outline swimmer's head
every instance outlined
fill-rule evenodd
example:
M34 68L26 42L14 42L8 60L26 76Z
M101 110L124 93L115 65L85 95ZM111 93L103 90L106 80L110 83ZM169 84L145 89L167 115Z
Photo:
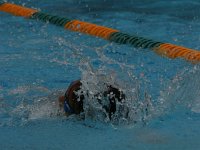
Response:
M72 82L68 88L65 94L65 96L60 97L59 100L60 107L63 107L66 114L66 115L75 114L79 114L84 111L83 108L84 95L80 92L82 83L79 80ZM107 105L103 105L102 103L102 107L105 109L108 114L110 119L111 119L111 117L116 111L116 101L121 102L124 98L125 100L125 96L122 91L119 90L119 89L112 86L107 86L107 88L103 94L103 97L109 100L109 104ZM101 104L101 99L99 99L97 98L99 103ZM98 93L97 96L98 98Z
M84 96L83 94L79 94L77 93L80 89L82 84L81 83L78 79L77 81L72 82L68 88L65 94L65 95L60 97L59 100L60 107L63 107L66 114L66 115L75 114L81 114L79 113L83 112L83 102Z

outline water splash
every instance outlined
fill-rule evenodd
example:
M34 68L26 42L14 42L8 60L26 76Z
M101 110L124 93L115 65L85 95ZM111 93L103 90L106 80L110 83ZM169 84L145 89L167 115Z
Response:
M106 49L111 45L109 44L98 47L92 47L81 45L74 44L66 40L58 37L56 41L59 46L63 47L64 56L59 58L60 54L54 57L58 56L56 60L54 58L54 63L56 63L67 66L70 65L77 66L81 72L81 76L80 76L84 92L89 91L84 102L85 118L105 122L110 122L113 124L133 124L137 122L141 122L145 123L149 119L151 118L153 107L150 94L146 91L141 88L141 83L138 78L134 74L134 65L127 64L125 61L118 61L118 59L106 56ZM9 114L14 122L18 122L25 123L31 120L49 118L54 118L63 114L59 110L56 102L58 97L65 92L57 92L57 94L50 94L50 96L42 97L29 97L29 102L32 101L32 103L27 103L22 100L20 104L9 110ZM105 90L107 85L110 85L118 89L123 92L126 96L125 100L121 103L117 103L116 112L113 116L113 119L110 121L108 116L99 104L97 100L94 95L101 93ZM15 94L22 95L29 93L33 87L26 87L22 86L10 91L11 94ZM65 59L66 53L70 54L70 58ZM43 90L39 86L36 90Z
M130 124L134 123L141 122L145 123L152 115L151 111L153 111L153 106L151 102L151 96L146 92L142 91L140 87L140 83L137 78L133 75L133 71L134 65L127 65L124 63L117 62L116 60L107 57L102 51L106 46L100 48L96 48L95 50L99 58L103 65L101 65L98 69L94 69L89 59L81 59L79 66L82 74L81 80L83 85L82 84L82 89L85 93L85 97L86 97L84 105L85 117L106 122L110 122L114 124ZM126 97L122 103L118 102L117 105L115 114L113 116L112 120L110 120L104 109L102 107L98 102L98 97L94 96L104 92L108 85L110 85L118 89L124 93ZM110 69L110 65L115 64L115 68ZM120 75L118 77L118 73L116 73L120 71Z
M199 75L200 77L200 66L198 65L196 65L192 68L187 68L182 71L175 76L169 84L167 88L163 91L161 92L159 100L160 104L165 112L177 109L178 108L183 107L184 109L188 109L196 113L199 113L200 111L200 86L199 84L200 80Z

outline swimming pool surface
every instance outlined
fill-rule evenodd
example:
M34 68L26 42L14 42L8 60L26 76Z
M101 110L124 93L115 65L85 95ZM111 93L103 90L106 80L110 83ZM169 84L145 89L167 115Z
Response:
M106 149L125 150L170 150L199 150L200 126L200 66L181 59L171 59L162 57L147 49L137 49L130 46L111 43L102 39L66 30L57 26L35 20L27 19L0 12L0 137L0 149L5 150L39 149L44 150L66 149L71 150L87 150L91 149L98 150ZM159 41L180 45L194 49L200 50L200 27L200 0L142 0L128 0L124 1L116 0L50 0L46 1L32 0L12 0L11 2L28 7L40 9L44 12L51 14L93 23L113 28L134 35L145 37ZM55 102L58 96L64 92L71 82L80 78L84 82L92 82L91 91L98 90L99 83L108 82L115 85L124 91L127 95L130 108L136 109L137 114L130 116L130 120L120 120L116 123L86 116L86 120L80 120L75 116L68 118L56 115ZM144 113L145 107L148 102L148 113Z

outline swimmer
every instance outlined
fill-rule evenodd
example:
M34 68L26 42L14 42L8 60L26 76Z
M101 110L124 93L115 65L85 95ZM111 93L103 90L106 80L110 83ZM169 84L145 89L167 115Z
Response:
M77 81L72 82L68 88L64 96L60 96L59 99L59 105L60 109L64 109L62 110L64 111L66 116L68 116L72 114L79 114L83 112L84 112L83 105L85 97L81 89L82 84L80 80L75 80ZM123 92L116 88L110 85L109 84L103 93L100 93L95 96L99 104L101 104L103 109L105 109L105 110L109 117L109 119L111 119L113 114L115 114L116 110L116 103L117 101L120 102L125 99L125 96ZM103 106L102 101L99 97L99 95L103 95L104 98L108 99L108 105L104 105ZM81 94L76 94L79 93Z

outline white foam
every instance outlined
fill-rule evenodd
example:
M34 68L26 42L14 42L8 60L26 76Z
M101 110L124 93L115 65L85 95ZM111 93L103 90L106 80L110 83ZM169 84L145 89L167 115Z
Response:
M191 110L196 113L200 113L200 99L196 99L198 100L194 101L194 105L192 106Z

